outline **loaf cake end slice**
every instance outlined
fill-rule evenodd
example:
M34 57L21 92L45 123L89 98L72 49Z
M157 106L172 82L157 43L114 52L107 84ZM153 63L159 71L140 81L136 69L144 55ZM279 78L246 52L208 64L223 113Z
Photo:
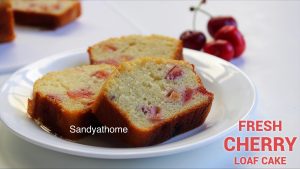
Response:
M81 5L79 0L13 0L13 7L15 18L17 24L33 26L40 27L46 29L55 29L59 27L63 26L73 21L78 18L81 14Z
M11 1L9 0L0 0L0 43L3 42L9 42L13 40L14 40L15 36L14 29L14 22L13 11L11 5Z
M174 38L158 35L128 35L130 36L125 36L118 38L111 38L98 43L88 48L89 55L91 64L99 64L103 63L115 65L119 65L120 63L134 59L140 57L148 56L165 58L178 60L182 59L182 42L179 40Z
M121 138L128 144L132 146L147 146L162 142L176 135L200 126L205 120L210 110L213 100L213 94L207 91L203 85L199 77L194 70L194 66L184 61L149 57L145 57L121 64L111 75L104 84L102 89L93 107L93 111L102 124L112 127L128 127L128 133L117 135Z
M53 133L68 139L75 139L80 138L86 134L79 133L71 133L70 128L72 125L76 127L85 127L91 125L96 121L94 116L91 112L91 107L100 91L105 79L116 69L112 66L103 64L104 65L89 65L70 68L60 71L48 73L34 83L33 94L32 100L29 100L28 107L28 112L31 117L39 123L49 129Z

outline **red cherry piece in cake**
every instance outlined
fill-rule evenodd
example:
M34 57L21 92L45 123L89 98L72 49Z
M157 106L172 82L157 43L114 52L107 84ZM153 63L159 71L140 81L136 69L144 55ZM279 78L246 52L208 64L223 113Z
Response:
M174 80L183 75L183 72L181 68L176 65L170 69L165 78L165 79L170 80Z
M41 5L40 7L42 11L47 12L49 9L50 8L46 5Z
M96 64L108 64L116 66L120 65L119 64L119 62L117 60L113 59L107 59L105 60L97 61Z
M61 9L59 8L61 7L59 3L54 4L53 7L52 5L53 9L57 10Z
M68 91L67 94L70 98L76 99L81 98L90 98L94 93L91 91L87 89L78 89L80 90Z
M183 93L183 103L185 103L192 99L192 98L194 91L192 88L186 88Z
M106 44L102 46L102 47L104 51L108 51L113 52L117 50L117 49L114 45L110 44Z
M141 109L144 114L149 120L154 120L152 121L159 120L161 119L160 108L158 106L142 106Z
M133 59L133 57L128 55L121 55L120 58L121 61L129 61Z
M98 71L92 74L91 76L101 79L105 79L111 74L105 71L101 70L99 71Z

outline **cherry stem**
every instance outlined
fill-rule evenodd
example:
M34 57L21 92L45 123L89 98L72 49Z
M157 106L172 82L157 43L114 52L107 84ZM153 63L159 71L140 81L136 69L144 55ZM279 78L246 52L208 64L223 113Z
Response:
M209 17L210 17L210 18L214 16L212 15L208 12L200 8L203 3L204 5L205 1L202 0L196 7L192 7L191 10L194 11L193 20L193 30L196 31L196 27L197 13L198 11L203 13Z
M212 17L214 16L205 10L201 9L197 10L200 12L201 12L211 18Z

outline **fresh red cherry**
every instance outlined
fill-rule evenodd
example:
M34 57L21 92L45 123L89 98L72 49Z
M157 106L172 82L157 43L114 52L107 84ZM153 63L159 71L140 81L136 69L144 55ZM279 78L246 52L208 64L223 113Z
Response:
M189 30L184 32L180 35L180 39L183 41L183 45L184 47L196 50L201 50L206 42L206 38L204 34L202 32Z
M236 26L223 26L215 35L215 39L221 39L226 40L232 44L235 52L234 57L237 57L241 55L244 51L246 47L246 44L243 36L239 30L238 30Z
M204 52L217 56L225 60L229 61L233 58L234 54L234 49L232 45L232 44L225 40L215 40L217 41L213 41L206 44L203 49Z
M237 28L237 23L235 19L233 17L229 16L220 16L216 17L211 17L211 18L208 23L207 27L209 32L212 37L214 37L215 33L219 30L224 26L229 25L236 26Z

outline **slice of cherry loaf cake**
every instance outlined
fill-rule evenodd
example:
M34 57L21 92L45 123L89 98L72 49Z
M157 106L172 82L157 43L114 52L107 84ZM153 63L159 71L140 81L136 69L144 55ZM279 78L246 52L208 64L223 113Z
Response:
M28 114L39 123L48 128L53 133L68 139L74 139L81 138L85 134L71 133L70 130L70 126L73 125L77 127L83 127L92 125L96 118L94 116L91 112L91 107L100 91L105 79L115 70L114 66L107 65L103 64L104 65L88 65L70 68L60 71L48 73L34 83L33 94L33 99L28 102Z
M14 24L13 11L11 5L11 1L9 0L0 0L0 43L3 42L7 42L12 41L15 37L14 28Z
M48 29L55 29L59 27L63 26L73 21L78 18L81 14L81 6L80 1L76 0L13 0L13 6L14 10L15 20L17 24L27 25L40 27Z
M89 55L91 64L99 64L103 63L115 65L119 65L122 62L134 59L134 58L147 56L160 57L172 59L181 60L183 56L182 55L182 42L176 39L164 36L156 35L142 36L144 35L131 35L118 38L112 38L98 43L88 48Z
M105 82L93 108L93 111L101 123L107 126L119 126L128 128L128 133L116 136L121 138L127 143L132 146L147 146L162 142L176 135L200 126L205 120L210 110L213 99L213 94L207 91L201 82L200 77L196 74L192 65L184 61L156 58L151 58L145 57L121 64L111 75Z

